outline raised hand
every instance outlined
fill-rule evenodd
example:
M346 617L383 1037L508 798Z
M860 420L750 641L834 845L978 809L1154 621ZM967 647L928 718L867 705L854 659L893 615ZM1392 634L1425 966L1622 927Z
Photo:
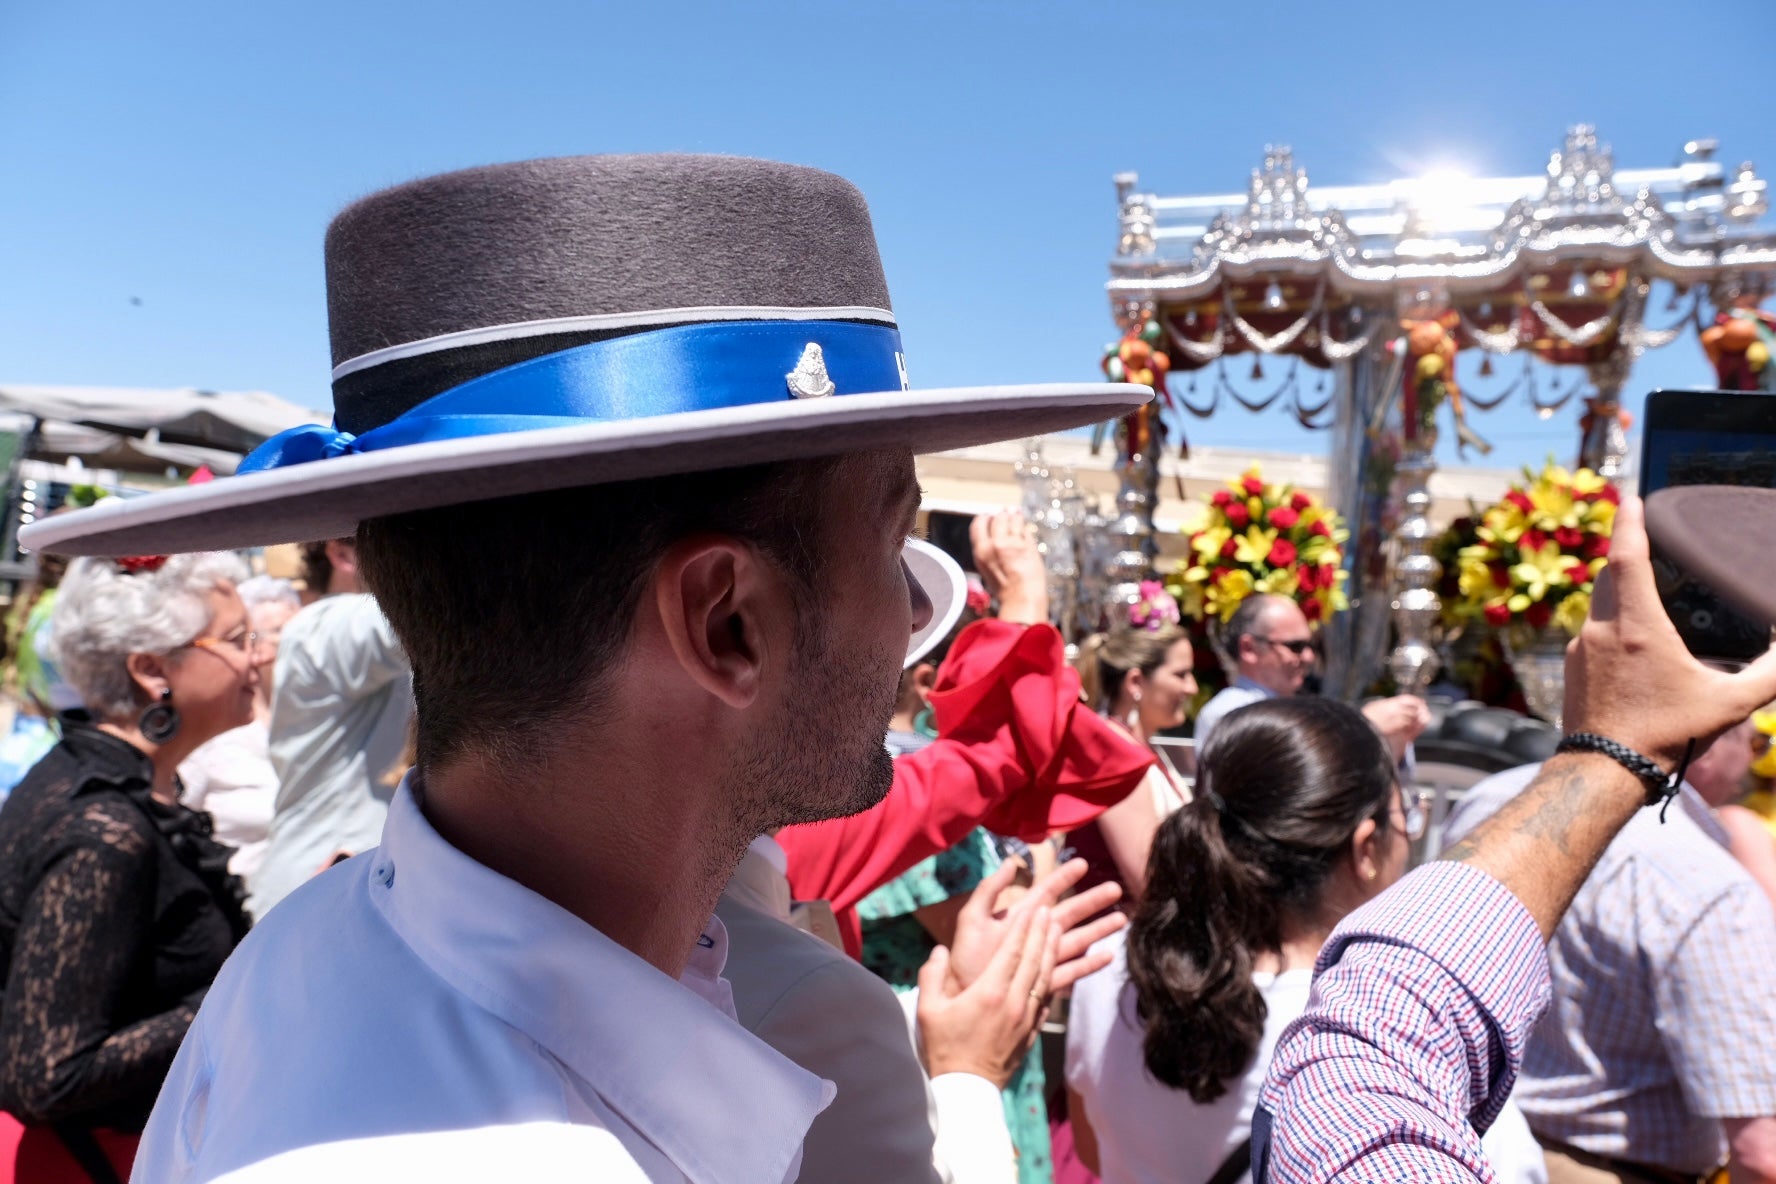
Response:
M1021 512L1013 510L975 517L970 524L970 536L976 568L988 593L1000 601L999 619L1019 624L1039 624L1047 621L1049 607L1046 569L1032 528Z

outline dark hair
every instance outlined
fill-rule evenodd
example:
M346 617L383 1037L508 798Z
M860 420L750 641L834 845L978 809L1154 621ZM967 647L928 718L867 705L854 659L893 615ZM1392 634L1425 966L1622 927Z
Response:
M1262 636L1256 632L1264 615L1280 601L1286 602L1287 598L1266 594L1256 594L1247 597L1240 602L1229 619L1223 632L1230 653L1237 661L1239 649L1239 639L1244 636Z
M472 753L485 760L524 768L549 749L554 727L569 714L598 711L609 701L611 673L624 652L637 606L653 567L671 544L694 533L716 533L749 541L787 570L801 605L798 620L812 620L811 603L818 589L823 484L844 458L821 458L524 495L368 520L357 529L360 568L412 663L417 717L416 757L421 768L437 768Z
M333 570L333 565L327 553L328 540L300 543L300 565L302 580L307 591L315 596L324 596L328 594Z
M1254 954L1279 949L1283 916L1312 916L1327 879L1362 821L1373 817L1385 831L1397 777L1392 756L1376 729L1353 707L1317 696L1265 700L1230 713L1216 727L1200 759L1194 800L1160 824L1148 863L1147 886L1128 929L1127 966L1144 1032L1144 1063L1155 1078L1205 1104L1225 1094L1227 1082L1248 1070L1262 1035L1267 1006L1252 978Z

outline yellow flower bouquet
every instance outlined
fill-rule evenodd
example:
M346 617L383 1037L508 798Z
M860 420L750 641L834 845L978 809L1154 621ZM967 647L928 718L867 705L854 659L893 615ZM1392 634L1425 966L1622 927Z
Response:
M1613 485L1587 468L1572 472L1550 462L1538 473L1525 469L1525 479L1482 515L1473 543L1460 549L1456 615L1465 620L1482 620L1497 628L1543 630L1554 624L1575 636L1588 616L1595 578L1607 562L1614 516L1621 497Z
M1188 537L1190 558L1166 582L1187 616L1228 621L1241 600L1256 593L1283 595L1296 601L1309 621L1318 622L1347 607L1342 546L1349 534L1338 514L1310 495L1285 484L1267 484L1256 466L1210 496L1206 525Z

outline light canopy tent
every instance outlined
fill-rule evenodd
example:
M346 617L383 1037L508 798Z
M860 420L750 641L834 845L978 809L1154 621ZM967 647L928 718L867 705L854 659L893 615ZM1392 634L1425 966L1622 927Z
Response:
M0 422L30 443L27 458L58 462L74 455L89 467L146 473L162 472L170 465L193 467L206 464L218 474L232 474L240 457L272 435L299 424L326 422L328 414L304 408L269 393L0 384Z
M0 584L28 578L35 564L19 561L14 542L22 508L27 461L59 466L76 462L85 469L140 476L131 486L164 484L170 468L193 470L203 465L220 476L234 473L242 456L272 435L300 424L326 422L329 416L264 392L220 392L191 389L156 389L0 384L0 465L6 473L5 518L0 523Z

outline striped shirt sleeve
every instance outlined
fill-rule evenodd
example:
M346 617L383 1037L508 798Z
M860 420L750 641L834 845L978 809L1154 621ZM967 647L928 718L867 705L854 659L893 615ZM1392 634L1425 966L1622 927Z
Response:
M1269 1184L1364 1180L1489 1181L1495 1179L1479 1140L1510 1094L1532 1028L1548 1004L1550 989L1545 945L1529 911L1499 881L1464 863L1437 862L1420 869L1342 922L1321 952L1309 1009L1283 1034L1269 1070L1261 1101L1273 1117L1267 1172Z

